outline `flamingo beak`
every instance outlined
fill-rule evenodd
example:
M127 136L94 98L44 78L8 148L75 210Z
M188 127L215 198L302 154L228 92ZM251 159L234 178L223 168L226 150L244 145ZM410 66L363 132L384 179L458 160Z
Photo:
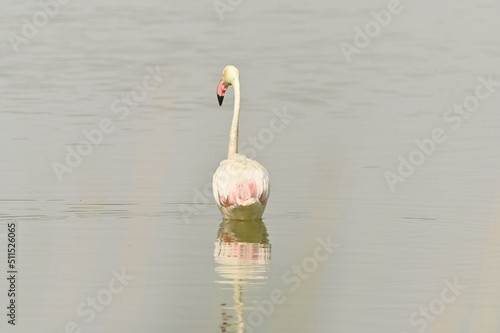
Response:
M224 97L224 95L227 89L227 86L224 85L223 80L222 78L218 85L217 90L217 96L219 104L221 107Z

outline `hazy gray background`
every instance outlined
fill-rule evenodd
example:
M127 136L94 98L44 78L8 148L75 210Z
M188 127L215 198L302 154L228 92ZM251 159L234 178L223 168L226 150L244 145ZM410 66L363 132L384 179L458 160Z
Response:
M0 15L0 233L5 233L7 220L17 219L19 232L18 332L63 332L67 322L76 321L84 332L217 332L222 321L220 303L232 304L232 287L220 284L213 253L221 217L211 196L209 202L199 195L226 154L233 95L231 88L221 108L214 95L224 65L235 64L241 72L242 104L239 143L267 128L276 108L296 117L255 157L269 170L272 191L264 219L272 248L270 265L262 266L260 285L251 281L242 291L245 302L267 300L272 289L288 290L287 299L255 332L418 332L408 321L411 314L440 296L446 278L469 287L431 323L425 332L500 332L500 235L499 166L500 88L455 130L442 120L444 112L473 93L480 75L500 81L500 5L498 1L402 1L403 11L348 64L339 48L341 42L353 43L354 29L374 20L369 11L387 8L387 1L243 1L220 20L211 1L70 1L16 53L8 39L9 33L21 34L24 16L30 20L41 9L35 1L3 0ZM393 194L384 178L384 171L397 172L400 155L406 158L416 147L413 141L429 138L434 128L443 128L448 138ZM60 183L51 167L54 161L64 163L67 145L74 147L85 138L81 130L93 130L107 116L117 128ZM294 292L281 280L284 273L312 254L319 236L329 235L341 246ZM107 286L116 268L136 277L88 324L75 312L78 305ZM159 67L163 82L123 121L110 110L113 101L142 83L148 67ZM5 304L6 279L0 279L2 309ZM0 237L1 257L5 258L5 239ZM0 327L7 327L3 311Z

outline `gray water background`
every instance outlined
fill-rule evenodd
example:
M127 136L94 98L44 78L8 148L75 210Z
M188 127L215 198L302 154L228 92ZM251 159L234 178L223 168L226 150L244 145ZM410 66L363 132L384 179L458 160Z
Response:
M408 318L440 297L448 280L468 287L424 328L426 332L500 332L499 124L500 91L495 91L455 129L442 116L473 93L481 77L500 81L500 5L498 1L400 1L403 10L348 62L338 46L343 42L353 45L354 29L374 20L371 11L387 8L387 1L242 1L220 19L211 1L70 1L15 53L8 33L22 34L23 18L30 20L41 9L35 1L4 0L0 17L0 208L0 234L5 233L8 220L18 222L19 288L18 332L64 332L66 324L74 321L83 332L219 332L223 311L233 311L234 284L221 284L223 265L215 262L214 253L221 217L209 192L212 173L226 154L233 96L231 88L222 107L217 104L215 89L225 65L235 64L241 72L242 101L240 145L265 132L278 112L290 114L289 123L256 150L256 159L269 170L272 193L261 225L271 245L268 263L257 262L258 273L247 279L242 291L246 317L276 289L285 291L286 301L278 305L255 332L416 332L424 324L412 325ZM85 137L81 131L95 129L103 118L111 119L115 129L60 182L53 169L53 162L65 163L67 145L75 149ZM407 159L417 147L413 140L429 139L436 128L441 128L448 139L392 191L383 173L398 173L399 157ZM88 322L76 312L79 305L108 287L114 271L124 270L135 278ZM124 120L112 111L113 102L132 92L148 73L147 68L160 70L161 83ZM282 278L297 265L301 266L328 235L339 247L293 290ZM2 330L14 331L2 316ZM6 242L4 234L0 244L3 253ZM0 288L8 289L4 278Z

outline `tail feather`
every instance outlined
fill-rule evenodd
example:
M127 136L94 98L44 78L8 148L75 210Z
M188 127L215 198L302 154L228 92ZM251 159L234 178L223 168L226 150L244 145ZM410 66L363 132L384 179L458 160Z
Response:
M230 192L227 197L222 197L219 192L219 201L222 205L226 207L234 205L244 205L250 201L254 202L258 200L262 203L262 195L258 198L257 196L256 183L254 179L250 179L245 183L238 184L237 187Z

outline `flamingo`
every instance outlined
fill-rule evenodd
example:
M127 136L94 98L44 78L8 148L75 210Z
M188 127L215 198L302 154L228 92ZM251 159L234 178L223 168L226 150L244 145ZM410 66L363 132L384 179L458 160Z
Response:
M225 92L231 84L234 88L234 109L232 123L230 133L227 158L221 162L213 177L213 193L219 209L224 219L245 220L253 220L261 218L266 206L269 195L269 177L266 169L258 162L238 153L238 128L240 105L240 91L239 70L234 66L230 65L225 67L222 73L222 78L219 83L217 89L217 94L219 105L222 105Z

